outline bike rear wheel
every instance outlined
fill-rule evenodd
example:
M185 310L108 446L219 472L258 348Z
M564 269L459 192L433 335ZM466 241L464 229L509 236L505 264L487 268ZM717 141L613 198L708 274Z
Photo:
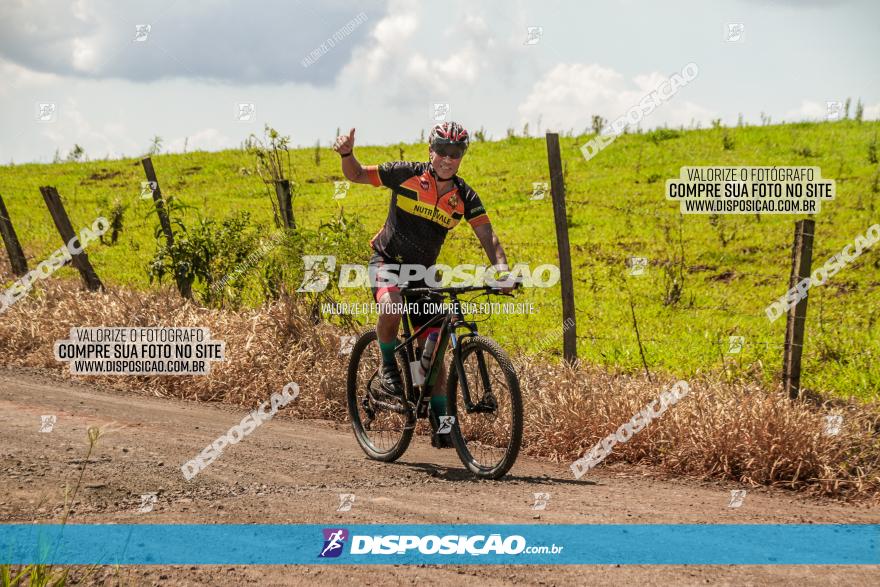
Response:
M486 337L478 336L464 342L462 348L462 360L471 402L477 409L468 411L458 373L453 367L450 371L447 387L447 414L456 417L451 432L454 445L460 458L467 469L481 478L496 479L503 477L513 465L521 448L523 419L522 401L518 378L509 357L494 341Z
M398 459L407 449L414 433L415 415L409 407L370 390L370 382L381 374L382 358L375 329L362 334L353 346L349 363L347 379L347 400L348 410L355 436L363 451L372 459L388 462ZM404 349L400 348L396 356L407 398L413 398L413 387Z

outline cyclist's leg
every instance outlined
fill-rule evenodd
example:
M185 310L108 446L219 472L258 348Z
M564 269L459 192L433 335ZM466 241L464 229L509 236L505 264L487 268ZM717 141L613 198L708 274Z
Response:
M386 259L377 253L373 255L370 263L371 287L374 297L379 305L379 315L376 328L378 341L382 357L382 380L384 389L400 397L404 395L402 382L394 351L397 344L397 335L401 318L401 297L399 289L395 283L381 279L376 276L375 270L385 264Z
M370 260L368 271L372 293L374 298L379 305L379 315L377 323L377 331L379 344L394 342L397 336L401 315L401 299L400 291L395 281L383 278L379 271L390 260L375 251ZM390 275L396 275L395 271L391 271Z
M402 298L400 292L396 288L393 290L387 289L382 292L378 300L379 306L379 315L377 323L377 334L380 343L389 343L396 342L398 332L401 318L400 310Z
M431 395L432 399L435 397L442 397L445 401L446 395L447 369L445 361L440 365L441 367L438 376L432 389Z
M430 401L432 412L437 416L443 416L447 415L446 408L446 388L447 372L446 361L441 362L439 370L430 394ZM414 327L416 328L425 323L433 317L431 314L421 313L412 318ZM432 327L425 330L419 337L420 347L423 348L428 337L431 333L440 331L440 327Z

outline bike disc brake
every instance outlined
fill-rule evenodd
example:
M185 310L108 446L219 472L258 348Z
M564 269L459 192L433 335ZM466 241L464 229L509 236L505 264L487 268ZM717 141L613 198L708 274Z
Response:
M491 392L486 392L483 396L476 404L474 404L469 412L474 413L494 413L497 409L497 401Z

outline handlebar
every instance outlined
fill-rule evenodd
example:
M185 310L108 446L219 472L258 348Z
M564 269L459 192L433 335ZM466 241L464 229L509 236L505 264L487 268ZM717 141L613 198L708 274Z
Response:
M503 293L503 287L491 286L487 285L475 286L439 287L440 288L426 287L412 288L408 287L408 282L399 285L401 295L405 297L412 297L435 294L449 294L456 295L464 293L475 292L479 291L501 295L513 296L512 295ZM516 281L513 285L514 290L522 287L522 282Z

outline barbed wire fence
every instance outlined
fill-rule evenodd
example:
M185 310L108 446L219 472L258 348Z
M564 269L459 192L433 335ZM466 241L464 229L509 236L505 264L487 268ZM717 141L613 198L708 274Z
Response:
M639 315L646 308L671 307L683 312L714 313L727 317L728 329L737 333L723 337L719 328L717 337L701 342L717 346L722 365L749 348L762 349L764 358L771 349L782 354L782 379L786 391L794 398L800 394L801 359L803 355L807 299L803 299L789 307L785 337L780 340L767 338L740 323L763 318L760 312L744 313L722 300L718 305L697 304L695 299L670 301L632 291L627 284L621 304L631 319L625 335L615 336L598 335L593 332L578 333L578 323L590 324L592 317L576 305L575 294L576 281L572 269L572 248L579 252L590 245L586 243L569 243L568 230L570 221L566 207L565 171L557 133L547 133L548 164L550 173L550 181L537 188L530 200L544 199L549 193L553 207L554 223L561 282L559 302L550 302L556 308L562 306L562 329L550 346L557 346L561 337L563 359L569 362L577 361L578 342L596 345L631 345L638 350L643 369L649 378L656 365L651 351L646 345L678 345L683 348L694 343L695 337L657 336L656 330L645 335L638 330L642 322ZM796 222L788 289L792 288L802 279L810 275L814 220ZM750 280L758 285L780 282L785 273L743 271L733 268L712 275L711 280L726 284L736 280ZM504 240L505 249L521 248L530 251L546 249L551 240L517 238ZM380 213L389 209L389 202L383 198L375 201L358 200L351 206L368 213ZM593 199L571 199L568 204L624 210L629 208ZM534 200L520 203L505 203L503 214L534 208ZM337 184L333 197L340 207L348 205L345 195ZM619 255L612 258L593 258L597 262L611 268L620 261ZM716 271L716 267L675 268L689 273ZM316 211L327 212L323 205L312 205L302 202L303 212ZM655 263L666 271L679 262L674 258ZM627 265L635 258L647 265L646 258L626 257ZM729 327L730 318L739 319L735 327ZM577 283L587 283L587 277L578 276Z
M668 304L658 297L632 292L628 286L622 306L632 318L631 330L627 335L613 336L599 335L594 332L576 333L579 320L588 325L593 317L576 305L571 250L582 251L589 243L569 244L568 229L569 219L566 212L565 171L556 133L547 133L548 163L550 174L550 187L537 188L528 202L508 204L503 208L505 213L534 208L535 200L543 199L549 193L553 208L555 233L562 280L561 290L563 355L567 361L577 360L577 341L593 344L636 345L643 367L649 377L653 367L650 349L645 348L646 344L692 344L696 338L668 336L658 337L655 330L646 336L640 331L640 310ZM749 333L748 326L735 327L737 334L704 341L718 346L721 359L750 347L783 351L783 378L786 389L792 397L797 397L800 389L800 367L804 344L807 301L806 297L789 307L784 340L769 339ZM814 232L814 220L797 221L792 251L789 289L810 275ZM19 276L27 271L27 265L7 211L0 198L0 231L13 271ZM341 208L346 206L377 213L387 211L390 203L385 197L353 203L345 197L350 185L348 181L334 182L333 198ZM727 318L760 319L760 314L741 312L723 301L717 305L698 305L692 298L690 303L672 304L678 311L724 314ZM779 282L783 276L779 273L747 271L728 269L709 278L720 283L729 283L734 280L749 279L757 283ZM142 161L150 188L148 194L154 201L167 239L173 239L165 212L160 204L161 194L151 160L148 156ZM551 244L550 239L518 239L504 241L505 247L539 251ZM623 210L628 208L595 199L573 199L568 204ZM301 212L326 214L326 205L303 198L298 203ZM620 256L607 255L603 258L593 256L593 261L604 261L604 267L613 267L621 261ZM290 209L290 189L279 195L278 207ZM687 271L714 271L718 268L698 267ZM675 259L655 263L666 269ZM579 276L577 283L586 283L588 278ZM592 179L606 179L613 176L603 175ZM629 256L627 263L638 258ZM639 258L646 267L647 259Z

